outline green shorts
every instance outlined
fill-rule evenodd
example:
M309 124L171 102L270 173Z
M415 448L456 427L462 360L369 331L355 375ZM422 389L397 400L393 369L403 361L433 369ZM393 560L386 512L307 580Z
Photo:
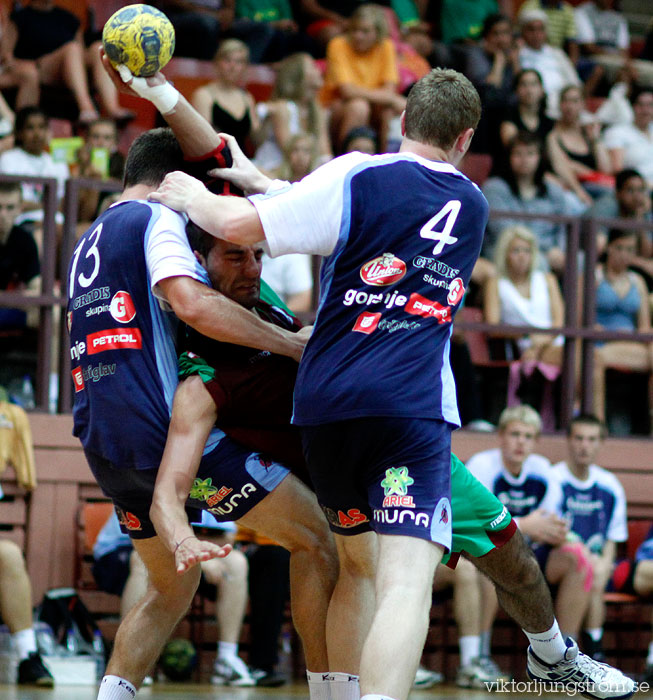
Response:
M517 527L506 507L468 471L462 461L452 454L451 499L453 527L452 552L444 555L442 562L454 569L461 552L465 552L474 557L480 557L499 547L509 540Z

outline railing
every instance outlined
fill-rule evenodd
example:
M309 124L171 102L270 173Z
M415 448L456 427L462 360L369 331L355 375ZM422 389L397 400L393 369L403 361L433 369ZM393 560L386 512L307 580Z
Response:
M564 326L548 329L536 329L541 333L565 336L564 355L561 379L561 425L566 426L572 415L575 396L577 344L581 342L581 397L583 410L591 410L593 383L593 349L597 341L624 340L653 343L653 333L623 333L594 329L595 297L596 233L599 228L646 229L653 230L653 223L645 224L622 219L593 219L556 215L539 215L492 210L491 217L524 221L543 220L564 225L567 230L566 262L562 286L565 305ZM58 334L58 412L70 412L72 405L71 367L65 318L66 298L65 285L58 291L55 279L66 280L69 261L76 241L79 194L83 188L117 193L122 188L118 182L76 178L67 181L63 209L65 219L59 247L58 270L55 217L57 206L55 179L0 176L0 181L15 181L42 184L44 188L43 250L41 263L42 285L40 296L30 296L17 292L0 292L0 307L40 308L40 320L35 399L37 411L47 411L50 365L54 343L54 308L59 305L61 313ZM456 321L459 328L501 335L532 333L533 327ZM580 274L583 280L583 303L581 308L579 298ZM579 269L578 261L581 249L583 264ZM316 289L318 284L317 267L314 267Z

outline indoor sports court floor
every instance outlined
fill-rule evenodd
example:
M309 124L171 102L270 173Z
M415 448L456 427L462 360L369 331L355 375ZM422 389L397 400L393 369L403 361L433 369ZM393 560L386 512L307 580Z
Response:
M308 700L308 689L306 685L298 683L275 689L231 688L203 685L163 683L156 683L152 687L144 689L137 696L138 700L209 700L300 700ZM0 685L0 699L5 700L96 700L95 688L88 686L68 686L49 690L20 688L16 686ZM512 700L519 700L539 697L536 693L520 693L518 685L514 692L494 693L487 693L483 691L460 689L452 685L445 685L411 693L410 700L500 700L508 697ZM572 696L563 694L547 694L540 696L552 700L561 700ZM635 698L653 697L653 692L635 694Z

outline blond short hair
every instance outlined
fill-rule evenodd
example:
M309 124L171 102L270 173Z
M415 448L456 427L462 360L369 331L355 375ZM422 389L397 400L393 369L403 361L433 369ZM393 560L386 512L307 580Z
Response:
M248 46L241 40L233 38L229 38L224 40L219 44L213 59L215 61L219 60L235 52L245 52L248 62L249 60L250 52Z
M507 264L506 262L508 250L513 241L518 238L529 244L531 248L531 266L529 272L529 278L538 265L539 251L537 240L535 235L531 229L523 225L515 225L504 228L501 232L495 249L494 258L498 276L504 278L508 277Z
M534 428L539 436L542 428L542 421L540 415L535 409L528 405L522 403L522 405L511 407L504 409L500 415L498 425L498 431L501 432L512 422L520 422Z
M388 36L389 32L385 10L381 6L374 4L365 4L358 7L351 16L349 22L349 28L359 20L371 22L374 25L377 37L377 43L379 43Z

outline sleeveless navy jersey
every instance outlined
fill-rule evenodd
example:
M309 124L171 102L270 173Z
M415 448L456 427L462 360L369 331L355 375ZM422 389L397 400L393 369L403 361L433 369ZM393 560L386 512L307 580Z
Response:
M109 208L80 239L69 265L67 322L70 335L70 351L74 389L74 434L79 437L85 449L108 460L117 468L151 468L159 465L165 444L173 397L177 382L177 353L173 344L175 316L162 310L160 302L151 292L152 260L158 260L165 270L158 272L160 279L177 274L191 276L201 281L205 278L186 241L183 218L161 205L138 201L126 201Z
M617 542L624 541L628 538L626 512L626 500L623 488L617 478L606 470L594 465L590 465L588 478L582 481L574 476L565 462L561 462L554 467L561 484L563 496L562 509L570 524L570 528L587 546L593 553L601 554L606 540Z
M395 416L440 419L459 426L454 381L449 362L449 345L453 321L480 250L488 212L487 202L478 188L450 164L429 161L409 153L369 157L356 153L333 160L290 188L268 196L254 198L272 256L294 251L326 254L321 273L321 297L315 327L300 364L295 394L294 422L303 426L368 416Z

